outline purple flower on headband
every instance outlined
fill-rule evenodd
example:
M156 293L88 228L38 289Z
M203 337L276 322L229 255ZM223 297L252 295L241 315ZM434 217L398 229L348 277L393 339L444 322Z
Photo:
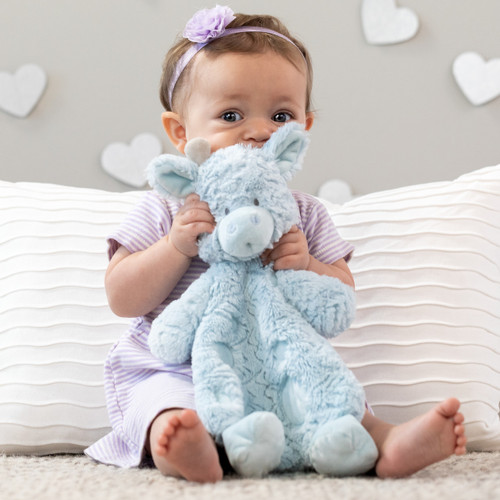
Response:
M219 36L224 32L226 27L231 21L235 19L233 12L229 7L225 6L216 5L216 7L211 9L204 9L196 12L186 25L183 33L183 37L188 39L193 42L204 43Z

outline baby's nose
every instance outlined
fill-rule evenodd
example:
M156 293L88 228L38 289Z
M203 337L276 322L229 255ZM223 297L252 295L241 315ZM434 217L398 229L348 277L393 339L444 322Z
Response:
M272 121L264 119L254 119L248 123L246 132L245 141L250 142L256 143L256 145L261 145L265 144L277 127Z

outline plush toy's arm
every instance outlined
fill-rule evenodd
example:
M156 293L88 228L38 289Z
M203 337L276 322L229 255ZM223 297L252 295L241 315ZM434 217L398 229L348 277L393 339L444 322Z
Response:
M148 341L152 353L163 361L176 364L185 362L190 359L195 334L208 304L211 281L206 272L192 283L180 298L168 305L160 315L153 321Z
M354 317L356 308L355 301L355 294L353 289L336 278L325 276L321 276L309 271L284 270L275 272L281 290L288 302L293 305L314 328L321 335L328 338L334 337L348 328Z

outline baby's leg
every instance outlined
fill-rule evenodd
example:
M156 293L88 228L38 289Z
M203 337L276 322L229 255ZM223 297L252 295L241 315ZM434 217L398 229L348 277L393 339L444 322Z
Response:
M379 450L379 457L376 467L376 472L379 477L403 477L414 473L429 465L442 460L454 454L461 455L466 452L466 438L463 424L464 418L462 414L458 412L460 405L458 400L451 398L442 402L428 412L405 423L395 426L382 421L367 412L362 422L376 443Z
M157 468L165 475L184 478L188 480L202 483L209 482L215 482L222 479L223 474L215 444L213 440L204 427L195 411L191 410L174 409L163 412L156 417L151 426L147 448L150 452Z

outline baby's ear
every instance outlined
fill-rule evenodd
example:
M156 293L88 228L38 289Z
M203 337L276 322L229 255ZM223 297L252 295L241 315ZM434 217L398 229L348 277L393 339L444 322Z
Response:
M290 122L277 130L263 147L268 151L276 162L276 164L285 180L290 180L294 173L300 169L302 165L302 161L309 143L308 135L303 126L295 122Z
M195 190L195 184L198 177L198 165L193 161L188 158L169 154L163 154L151 161L147 168L147 176L150 186L154 189L161 195L166 198L182 199L186 197Z

